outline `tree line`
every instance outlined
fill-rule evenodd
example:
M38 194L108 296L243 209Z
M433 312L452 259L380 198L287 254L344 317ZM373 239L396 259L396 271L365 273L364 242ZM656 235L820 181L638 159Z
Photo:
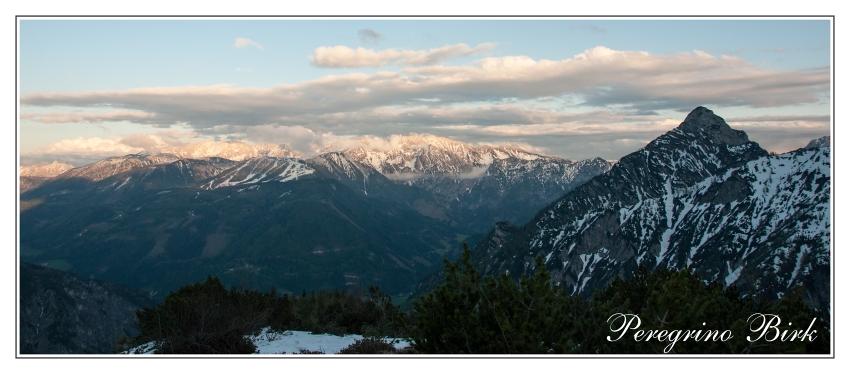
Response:
M131 343L155 342L156 353L176 354L253 353L256 348L248 337L269 326L274 331L300 330L341 335L358 334L368 337L340 353L387 353L395 350L379 338L406 338L412 343L406 353L439 354L646 354L669 353L692 354L828 354L830 350L830 332L820 314L805 302L802 288L796 288L773 303L741 295L735 287L725 287L719 282L706 282L689 269L674 270L663 268L649 271L641 265L629 280L617 279L588 299L570 295L560 286L552 284L550 275L538 256L534 273L517 280L508 275L481 276L472 264L468 246L464 245L464 251L457 263L445 260L445 282L415 302L412 309L405 311L393 304L390 296L373 285L364 290L304 292L299 296L249 290L226 289L218 278L208 277L205 282L188 285L169 295L157 307L138 310L137 315L140 334ZM759 314L781 317L782 325L770 329L778 337L768 342L772 335L753 340L758 322L751 316ZM622 334L613 330L622 322L611 316L639 316L641 325ZM692 339L680 340L684 333L698 331L706 336L716 331L714 340ZM806 339L799 336L806 327L817 334ZM728 329L727 340L717 340L716 335Z

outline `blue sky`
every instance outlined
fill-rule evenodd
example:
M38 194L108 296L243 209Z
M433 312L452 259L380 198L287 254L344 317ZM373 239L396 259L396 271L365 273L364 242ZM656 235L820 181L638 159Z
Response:
M597 156L616 160L677 125L695 105L705 105L769 150L786 151L805 145L811 138L829 134L830 21L822 19L694 20L575 19L429 20L402 19L260 20L42 20L24 19L19 22L20 139L22 164L62 158L79 164L107 156L143 150L156 151L204 139L231 139L259 143L288 143L306 155L326 144L345 144L364 136L383 138L396 134L429 133L475 144L515 144L543 153L577 160Z

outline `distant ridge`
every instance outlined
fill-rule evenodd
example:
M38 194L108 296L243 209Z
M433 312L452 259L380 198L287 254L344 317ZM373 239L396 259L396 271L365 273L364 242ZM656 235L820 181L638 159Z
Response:
M805 148L807 149L811 149L825 147L830 147L831 145L831 137L829 136L823 136L823 137L816 139L811 140L806 146Z

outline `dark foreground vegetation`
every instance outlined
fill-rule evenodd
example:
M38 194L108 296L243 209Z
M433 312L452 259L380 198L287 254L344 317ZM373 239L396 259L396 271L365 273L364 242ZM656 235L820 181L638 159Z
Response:
M266 325L275 330L307 330L315 333L360 334L368 337L339 352L360 354L393 353L396 349L379 338L409 338L413 344L405 353L444 354L644 354L669 353L692 354L829 354L829 331L818 312L805 303L801 288L775 302L767 302L741 296L734 287L725 288L718 282L706 283L690 270L659 269L651 272L641 266L629 280L615 279L606 289L597 292L588 300L570 295L553 283L539 258L534 273L517 281L506 274L497 277L481 276L471 263L469 251L466 247L458 263L446 262L445 283L415 302L412 311L403 311L392 303L391 297L375 287L360 291L328 291L297 296L247 290L226 289L218 279L210 277L205 282L187 286L169 295L156 307L137 311L140 334L132 343L155 341L157 353L176 354L254 353L256 348L246 335L257 333ZM760 323L751 317L755 313L779 316L783 323L759 339L760 332L750 331ZM638 315L642 325L623 334L614 330L626 320L614 315ZM638 331L655 335L651 338L635 338ZM803 330L817 331L803 339ZM772 336L787 330L786 334L769 341ZM689 331L697 334L681 339Z
M497 277L481 277L471 263L469 251L465 250L458 263L446 263L446 282L415 304L411 336L418 353L525 354L645 354L668 353L693 354L794 354L829 353L829 332L818 312L803 301L802 287L772 303L741 296L735 287L724 288L719 282L706 283L696 274L687 269L678 270L660 269L650 272L642 265L629 280L616 279L602 291L598 291L588 300L568 295L563 288L552 285L541 258L537 259L536 271L529 277L523 276L518 282L505 273ZM805 329L814 321L811 329L817 331L815 340L803 342L799 335L795 341L776 339L770 342L765 340L774 336L772 331L760 340L747 321L755 312L780 316L783 324L778 329ZM677 340L668 350L673 338L654 339L635 341L634 334L637 330L654 331L698 330L703 332L700 339ZM620 333L611 332L624 322L611 316L617 313L638 315L642 322L638 329L631 330L618 340ZM730 331L731 338L723 341L709 337L708 341L704 340L709 330Z
M410 323L400 320L410 315L399 313L399 307L393 305L390 296L375 287L371 287L364 292L325 291L308 295L304 292L299 298L286 294L279 297L274 289L268 292L248 290L226 289L218 278L209 277L205 282L182 287L176 292L169 294L156 308L145 308L137 312L140 334L129 345L152 341L156 341L156 352L166 354L238 354L255 353L256 347L245 335L257 334L265 327L269 327L274 331L299 330L340 335L349 334L358 334L370 337L408 335L404 329Z

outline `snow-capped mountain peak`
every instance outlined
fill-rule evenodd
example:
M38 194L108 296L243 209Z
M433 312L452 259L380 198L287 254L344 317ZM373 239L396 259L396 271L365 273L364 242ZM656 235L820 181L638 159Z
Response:
M288 144L279 145L275 144L255 145L239 141L208 141L190 143L184 146L171 149L168 151L183 158L195 158L218 157L228 159L234 161L242 161L248 159L261 157L284 158L302 157L301 153L296 151L292 150Z
M409 179L414 175L451 175L466 176L486 169L496 160L506 160L510 159L528 161L543 159L569 162L558 158L543 156L529 152L515 146L474 146L461 142L428 134L422 135L413 134L409 136L392 137L389 147L361 147L349 149L343 152L347 157L372 167L380 173L393 179Z
M462 142L430 135L415 135L393 136L383 143L363 139L360 146L341 151L326 152L305 160L290 158L255 158L242 161L202 184L200 188L213 189L235 186L242 188L274 181L283 182L295 181L299 179L324 178L334 179L366 195L396 194L398 190L387 186L397 184L417 187L432 194L432 198L405 202L429 217L447 218L446 212L452 211L463 217L474 215L475 219L465 219L463 223L475 231L485 231L495 220L526 221L535 211L573 188L610 169L611 164L599 158L577 162L532 153L515 146L473 146Z
M180 159L178 156L168 153L162 153L152 154L148 152L143 152L139 153L107 158L94 163L70 170L62 174L61 178L67 179L74 178L82 178L94 182L102 180L112 176L138 168L146 166L171 163Z
M214 189L218 188L244 185L249 186L256 184L274 181L283 182L294 180L314 173L315 170L300 159L290 158L264 157L258 157L241 162L234 166L218 174L214 177L203 183L202 188L207 189Z
M20 166L19 171L21 177L41 177L52 178L74 168L74 166L68 163L61 161L55 161L48 163L44 162L29 166Z

